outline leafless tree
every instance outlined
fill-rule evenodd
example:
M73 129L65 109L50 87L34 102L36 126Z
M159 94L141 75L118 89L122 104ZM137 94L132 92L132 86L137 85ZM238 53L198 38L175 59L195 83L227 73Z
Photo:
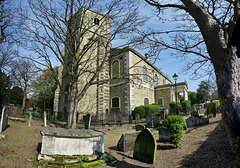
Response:
M218 95L221 102L223 118L225 127L228 133L229 139L234 152L237 156L238 163L240 166L240 110L239 105L240 89L239 72L240 66L238 50L239 44L239 33L235 35L238 42L231 44L235 47L231 47L230 40L233 35L234 26L239 18L240 13L239 0L184 0L172 1L170 2L166 0L145 0L146 3L155 7L156 14L160 20L158 21L175 23L177 26L169 30L158 30L148 29L148 31L139 31L140 35L134 39L140 43L144 42L145 46L143 47L152 47L152 53L157 54L163 50L172 49L174 55L183 59L188 59L192 61L187 68L194 67L198 69L207 65L215 69L206 69L207 72L211 71L215 72L218 89ZM235 28L238 33L239 31L239 27ZM166 41L167 36L170 40Z
M18 86L23 89L23 101L22 108L25 108L26 101L28 90L29 92L29 87L30 87L32 82L36 76L38 71L38 69L32 61L24 59L16 59L18 60L14 60L11 65L11 71L10 75L11 79L14 84L14 85Z
M24 22L22 18L20 17L19 13L21 13L21 4L8 0L1 0L0 3L0 69L1 73L3 71L8 72L9 68L9 66L12 62L11 61L18 56L18 48L17 46L20 41L21 43L21 38L22 30L21 26L22 26Z
M26 28L27 33L26 38L27 38L26 43L27 49L36 53L32 55L32 60L34 60L41 65L54 70L53 61L57 60L63 66L63 76L67 79L65 84L58 80L58 84L68 97L68 128L76 128L76 121L77 107L78 103L83 97L91 85L103 82L98 80L97 79L102 70L107 63L111 46L111 41L116 38L123 38L135 31L137 26L141 25L146 20L138 16L137 9L139 4L138 1L128 0L101 1L95 0L84 1L80 0L59 0L55 1L47 0L40 0L32 1L28 0L31 11L31 17L28 17L28 24ZM97 26L92 24L93 20L89 20L89 11L92 9L96 11L95 16L100 20L96 20ZM99 50L101 50L101 55L95 54ZM108 29L111 23L111 33ZM86 80L79 81L81 78ZM65 90L64 85L68 87ZM57 79L57 74L54 75Z

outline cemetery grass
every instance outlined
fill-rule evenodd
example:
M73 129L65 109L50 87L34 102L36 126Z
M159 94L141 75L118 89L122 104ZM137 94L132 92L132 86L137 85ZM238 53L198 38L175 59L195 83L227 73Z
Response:
M110 129L97 129L106 133L104 143L105 147L105 151L109 153L119 160L111 166L99 166L102 167L110 167L108 168L117 167L129 168L140 167L152 167L156 168L163 167L165 168L186 167L190 168L195 167L229 167L233 168L237 167L235 159L231 151L227 136L222 124L221 118L221 114L217 114L217 117L211 118L208 125L191 128L185 130L182 142L182 147L174 150L171 143L163 143L157 142L157 147L156 158L154 164L149 164L134 160L133 158L133 151L122 152L117 149L117 143L123 133L136 131L132 127L133 125L126 127L113 127ZM36 160L39 149L39 145L42 140L40 133L43 125L43 121L32 120L31 128L28 125L28 118L24 121L14 120L8 120L9 127L1 134L6 135L5 139L0 140L0 168L6 167L7 168L16 167L27 168L36 167ZM154 130L154 138L158 141L158 134L157 130Z

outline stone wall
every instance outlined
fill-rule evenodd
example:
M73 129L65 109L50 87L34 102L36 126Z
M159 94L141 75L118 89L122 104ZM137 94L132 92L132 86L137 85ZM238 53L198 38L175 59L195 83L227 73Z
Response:
M9 116L17 116L22 117L23 115L23 108L18 106L4 105L4 106L7 110L8 117Z
M156 102L158 98L162 98L163 100L163 106L160 106L160 108L168 109L169 107L169 102L173 101L172 100L172 94L171 96L172 91L172 87L168 86L170 87L160 87L156 88L155 94Z

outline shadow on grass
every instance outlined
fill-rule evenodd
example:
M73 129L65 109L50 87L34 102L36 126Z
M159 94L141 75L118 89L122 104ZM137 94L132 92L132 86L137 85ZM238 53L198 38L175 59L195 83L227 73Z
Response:
M231 151L231 149L222 121L221 121L208 137L206 141L204 141L198 150L190 155L186 156L180 164L182 168L217 168L237 168L237 165L235 157Z
M42 143L38 143L38 145L36 149L39 154L41 151Z
M117 146L113 146L111 147L107 148L113 150L117 151L121 151L122 152L120 149L119 150Z
M167 145L157 145L157 150L166 150L177 149L171 144Z
M111 167L122 168L148 168L146 166L142 167L144 166L140 166L132 164L122 160L123 161L118 160L117 162L110 166L113 166ZM123 158L133 159L134 161L133 157L132 157L128 155L126 155L120 152L116 153L123 156ZM151 167L150 165L149 167Z
M146 167L134 165L125 161L119 161L117 162L112 165L111 166L111 167L120 168L148 168Z

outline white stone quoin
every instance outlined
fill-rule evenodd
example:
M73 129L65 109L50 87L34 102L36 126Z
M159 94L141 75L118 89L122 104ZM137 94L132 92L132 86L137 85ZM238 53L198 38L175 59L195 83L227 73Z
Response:
M69 129L50 127L43 127L43 130L41 131L42 137L42 143L41 154L44 155L90 155L96 153L104 153L104 133L91 130L79 129Z

